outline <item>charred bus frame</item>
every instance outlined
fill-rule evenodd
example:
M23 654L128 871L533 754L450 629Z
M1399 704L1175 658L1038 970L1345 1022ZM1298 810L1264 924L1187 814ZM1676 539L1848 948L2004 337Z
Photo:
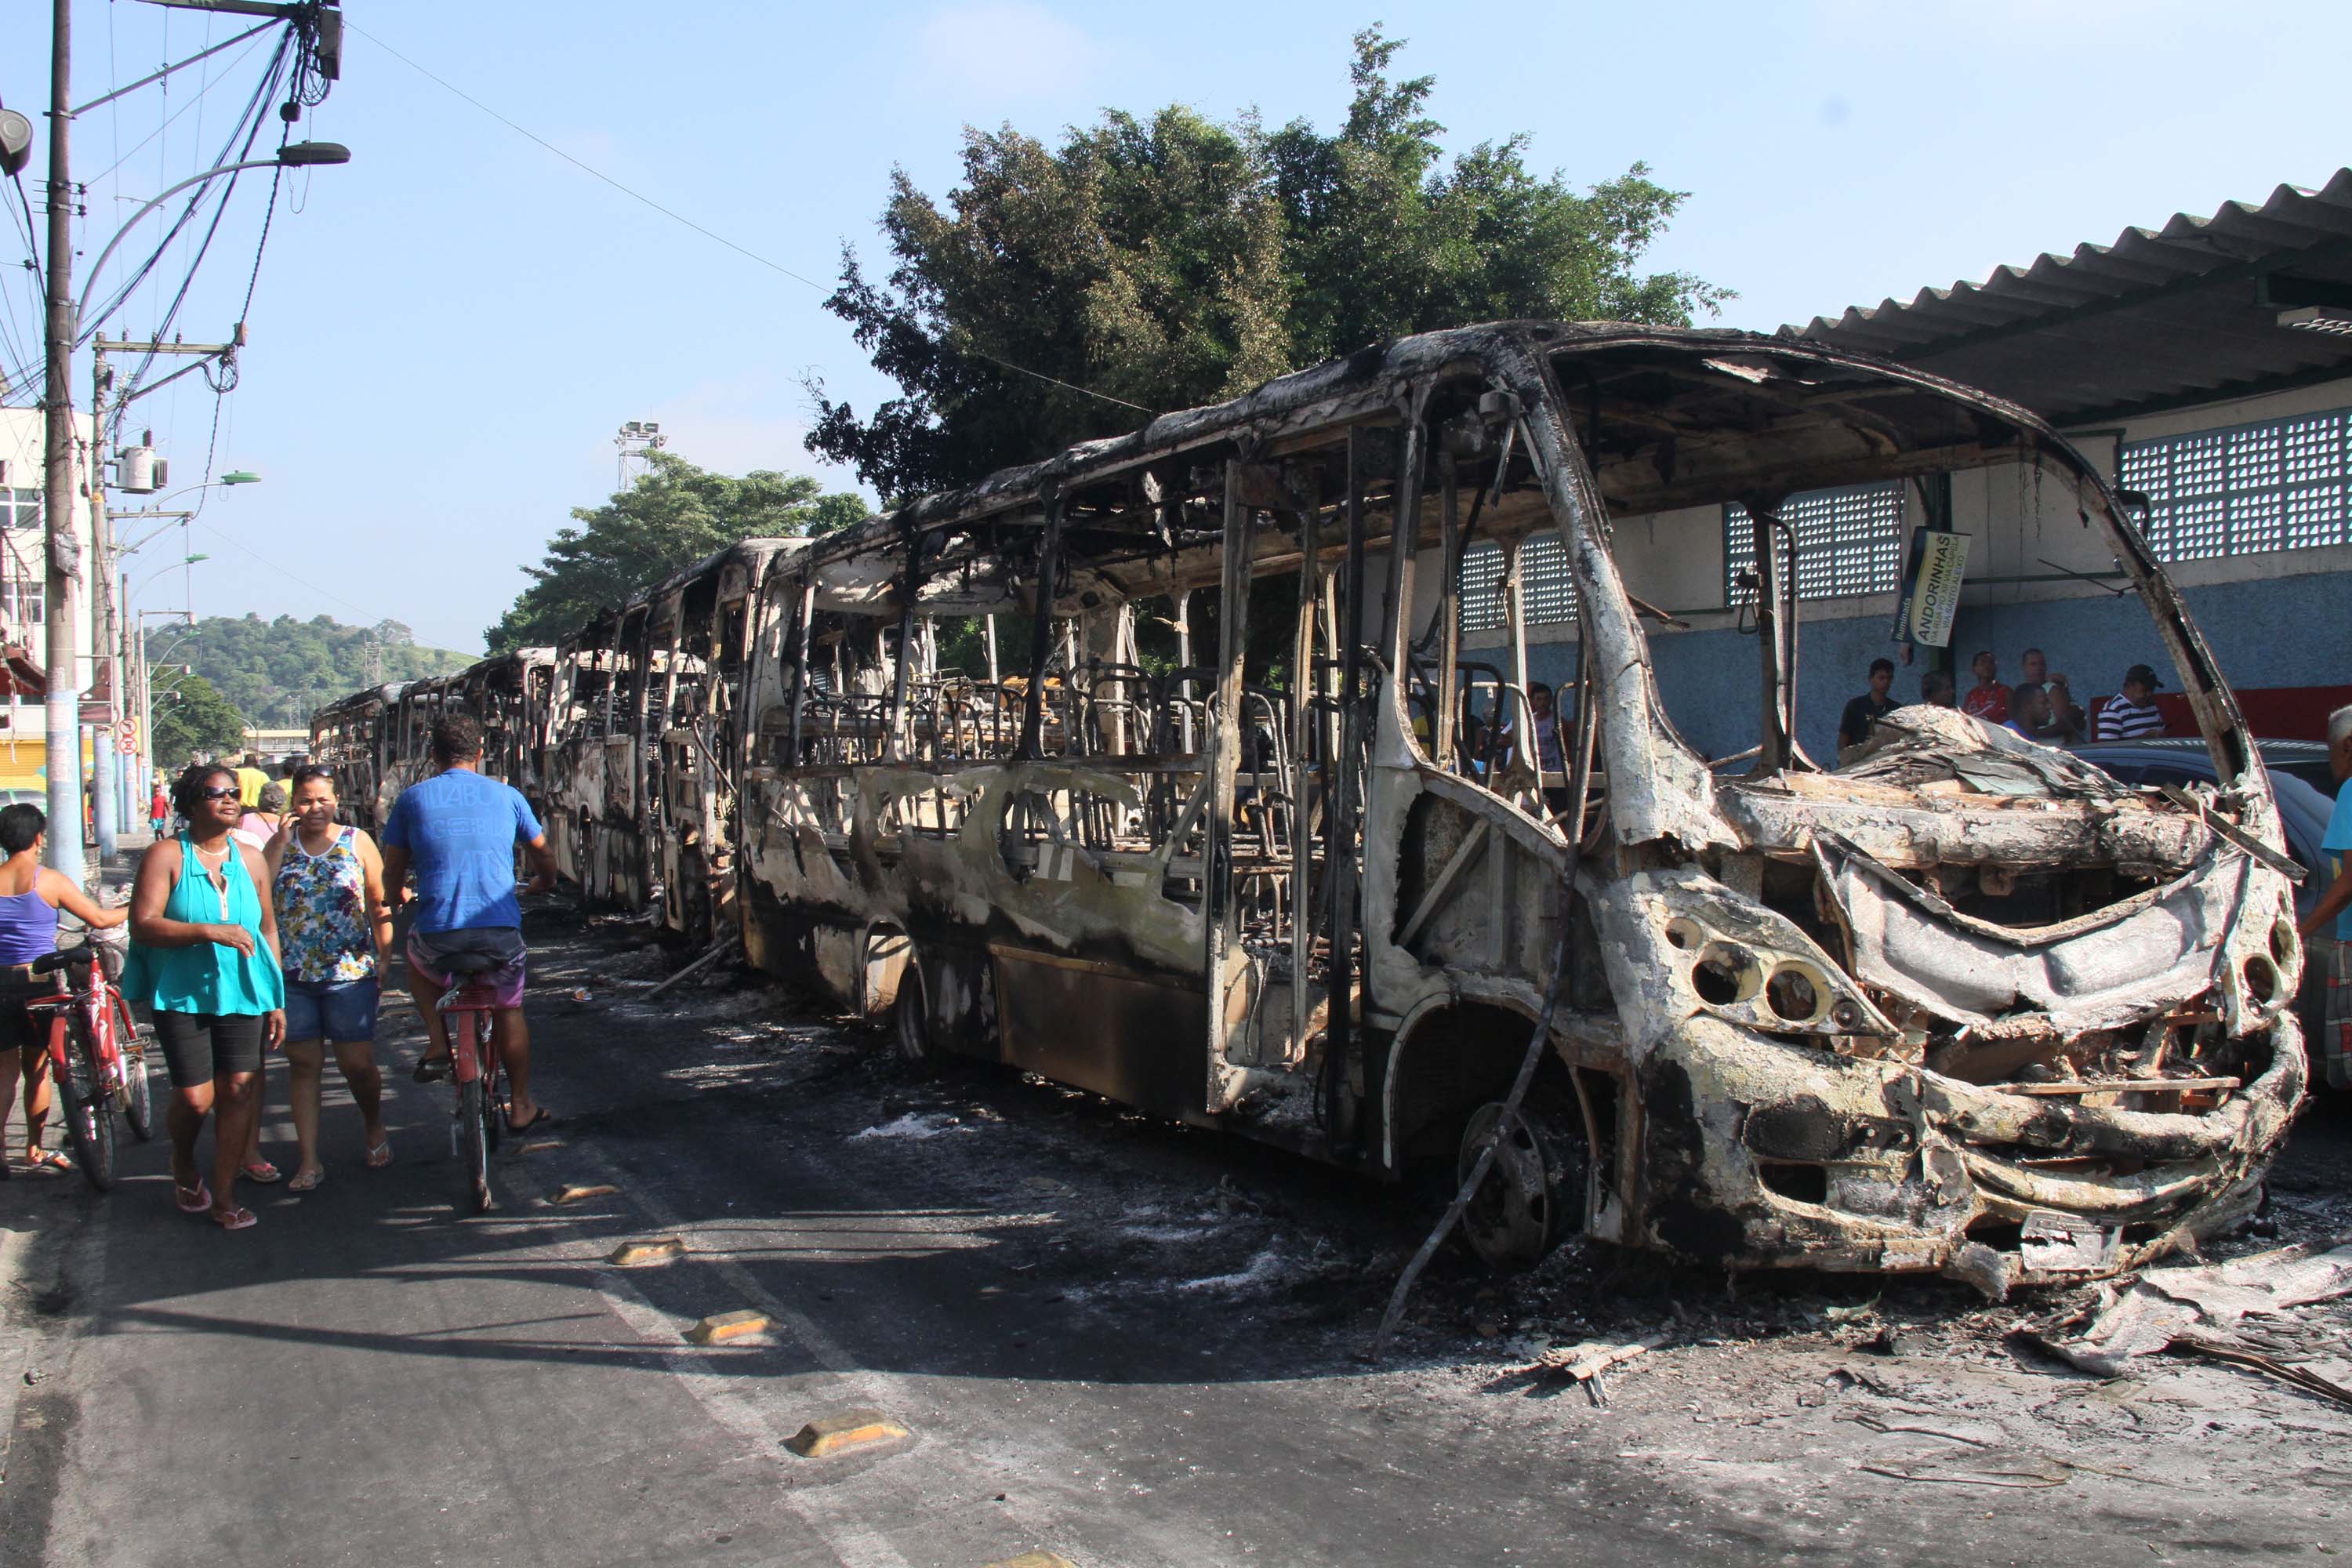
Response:
M909 506L822 541L750 541L639 595L553 653L540 729L549 829L568 878L689 934L740 931L755 963L894 1021L903 1051L970 1053L1388 1177L1503 1138L1468 1229L1491 1261L1524 1265L1572 1230L1708 1264L1948 1272L1989 1290L2130 1268L2247 1212L2304 1089L2289 870L2263 766L2201 637L2112 489L2066 442L2024 409L1902 367L1802 342L1720 331L1513 321L1405 339ZM1795 741L1796 563L1780 507L1793 493L2003 465L2057 479L2147 604L2223 782L2180 796L2132 792L2072 758L1940 710L1902 709L1833 771ZM1754 521L1759 746L1738 773L1686 744L1664 705L1612 519L1738 502ZM1540 533L1561 542L1580 621L1558 766L1532 751L1521 547ZM320 748L383 798L418 754L405 736L439 694L387 688L322 711ZM1459 567L1474 539L1500 546L1507 646L1494 665L1463 657ZM940 626L986 617L986 669L942 668ZM1549 1019L1536 1089L1508 1119L1501 1102L1537 1017ZM1175 628L1174 662L1144 657L1139 610ZM1024 636L999 668L998 616Z
M745 939L761 964L895 1018L908 1051L957 1050L1385 1174L1485 1142L1535 1017L1552 1018L1546 1068L1472 1217L1473 1241L1497 1263L1528 1263L1571 1229L1711 1264L1951 1272L1989 1289L2129 1268L2246 1211L2304 1087L2289 884L2268 783L2208 649L2114 493L2074 449L2024 409L1868 358L1745 333L1510 322L1402 341L882 516L772 567L752 699L758 736L741 794ZM2225 782L2187 805L2127 791L2084 764L1943 710L1906 710L1840 772L1817 765L1794 742L1795 591L1781 500L1798 491L2024 462L2062 480L2149 605ZM1724 776L1675 731L1613 549L1612 517L1733 502L1756 519L1761 745L1747 773ZM1531 730L1516 552L1538 530L1559 537L1579 597L1580 666L1563 770L1468 753L1470 731ZM938 669L927 622L999 613L1029 617L1024 674L984 692ZM1510 668L1467 670L1458 645L1458 563L1473 534L1503 546ZM1217 626L1213 658L1155 676L1132 657L1137 605L1163 597L1181 626L1198 595ZM1276 590L1280 650L1252 647L1251 597ZM1433 551L1435 594L1414 591Z

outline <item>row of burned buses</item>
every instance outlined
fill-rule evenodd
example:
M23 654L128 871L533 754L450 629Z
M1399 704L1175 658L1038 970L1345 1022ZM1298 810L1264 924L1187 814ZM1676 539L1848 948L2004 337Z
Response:
M2301 964L2277 816L2263 770L2205 643L2115 492L2073 447L2025 410L1907 369L1804 343L1723 331L1514 321L1397 341L812 540L750 540L646 590L559 647L503 656L446 679L355 695L317 715L315 745L368 824L424 766L431 718L456 704L482 719L495 770L540 805L561 867L583 892L698 940L739 936L752 963L892 1023L903 1051L971 1055L1386 1177L1500 1146L1466 1226L1491 1262L1525 1265L1572 1232L1714 1265L1943 1271L1990 1290L2130 1268L2247 1213L2305 1089L2305 1055L2291 1007ZM1945 709L1903 708L1834 770L1794 742L1795 538L1778 512L1792 493L2024 464L2110 546L2153 616L2223 782L2167 799ZM1699 754L1667 717L1628 577L1701 542L1663 524L1737 501L1754 521L1757 751L1727 763ZM1537 772L1519 565L1538 535L1558 540L1572 574L1580 673L1563 692L1551 771ZM1460 647L1461 559L1473 542L1500 546L1505 648L1474 660Z

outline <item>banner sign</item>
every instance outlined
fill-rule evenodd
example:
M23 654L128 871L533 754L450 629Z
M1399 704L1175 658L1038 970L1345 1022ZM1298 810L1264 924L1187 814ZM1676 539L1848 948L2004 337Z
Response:
M1891 640L1948 647L1960 598L1970 540L1967 534L1924 528L1914 531Z

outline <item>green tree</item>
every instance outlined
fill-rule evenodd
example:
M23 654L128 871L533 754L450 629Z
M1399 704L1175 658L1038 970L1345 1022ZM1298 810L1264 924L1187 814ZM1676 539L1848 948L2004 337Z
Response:
M825 495L816 479L761 470L738 478L711 473L671 453L656 450L645 453L649 469L637 482L600 507L573 509L575 526L559 529L540 565L523 569L532 581L485 637L492 653L558 642L603 610L621 605L635 592L720 548L750 537L797 537L863 520L870 509L855 494Z
M1428 110L1434 79L1394 79L1391 67L1402 44L1372 26L1354 38L1353 99L1343 128L1328 135L1301 119L1268 134L1251 114L1223 125L1174 107L1144 121L1116 110L1050 147L1010 129L966 132L961 181L943 210L898 170L881 222L893 268L878 286L845 249L839 288L826 303L901 393L864 416L810 382L819 417L806 444L890 497L950 487L1086 438L1118 434L1156 412L1219 400L1277 374L1407 332L1514 316L1685 323L1728 296L1686 273L1642 273L1639 263L1685 195L1653 183L1644 164L1583 192L1529 168L1524 133L1447 158Z
M156 691L152 755L159 770L170 774L184 767L193 754L201 752L225 756L242 752L247 723L246 716L224 698L205 678L192 671L182 676L168 690Z
M407 626L389 618L372 626L345 626L324 615L305 620L284 615L268 621L252 613L242 616L206 617L187 627L163 627L148 633L148 655L152 661L186 663L230 704L263 726L301 725L316 707L352 691L377 684L422 679L463 668L479 656L418 645Z

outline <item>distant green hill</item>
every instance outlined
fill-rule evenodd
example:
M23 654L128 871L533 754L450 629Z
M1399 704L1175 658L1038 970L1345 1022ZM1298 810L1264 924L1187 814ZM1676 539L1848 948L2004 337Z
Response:
M147 632L149 658L159 663L189 664L250 721L264 727L303 724L314 708L367 686L424 678L462 668L481 656L419 646L408 626L391 619L370 627L350 626L323 615L306 621L285 616L268 622L250 613L243 617L205 617L188 626L155 626Z

